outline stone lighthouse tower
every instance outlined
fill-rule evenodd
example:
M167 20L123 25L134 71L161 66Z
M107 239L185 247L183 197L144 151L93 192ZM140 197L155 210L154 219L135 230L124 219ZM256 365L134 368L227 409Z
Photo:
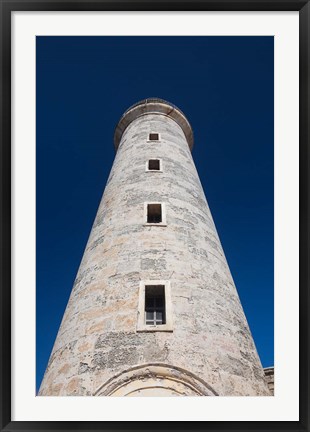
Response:
M160 99L146 99L129 108L120 119L115 132L116 157L100 204L40 390L39 395L146 396L198 396L269 395L262 367L225 257L191 154L193 139L191 127L184 114L175 105Z

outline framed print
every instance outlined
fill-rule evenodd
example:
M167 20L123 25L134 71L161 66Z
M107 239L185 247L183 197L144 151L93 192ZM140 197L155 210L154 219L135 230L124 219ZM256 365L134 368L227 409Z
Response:
M2 205L1 400L1 430L99 430L136 428L242 430L289 429L308 430L308 221L308 48L309 2L208 2L201 3L115 2L2 2Z

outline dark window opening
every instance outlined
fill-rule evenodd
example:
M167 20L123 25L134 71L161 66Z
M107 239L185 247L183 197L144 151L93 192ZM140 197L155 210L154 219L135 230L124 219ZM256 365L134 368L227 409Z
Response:
M146 285L145 288L145 321L146 325L161 325L166 324L165 297L165 285Z
M148 169L151 170L160 170L160 161L155 159L151 159L150 161L149 159L148 165Z
M158 141L159 139L159 134L157 133L150 133L149 136L149 140L152 141Z
M161 204L148 204L147 207L147 223L161 223L162 221L162 208Z

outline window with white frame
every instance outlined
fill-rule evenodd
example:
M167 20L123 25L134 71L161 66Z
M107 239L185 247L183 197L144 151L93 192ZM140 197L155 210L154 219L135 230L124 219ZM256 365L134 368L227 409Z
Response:
M138 314L137 331L173 331L172 309L170 285L170 281L156 280L151 280L147 281L141 281L140 284Z
M165 203L153 202L149 203L144 203L144 224L147 225L151 225L166 226L166 210Z
M152 132L148 134L148 140L149 142L156 141L160 141L160 134L156 132Z
M146 164L146 171L155 171L162 172L162 160L160 159L149 159Z
M162 325L166 323L165 302L165 285L145 285L145 325Z

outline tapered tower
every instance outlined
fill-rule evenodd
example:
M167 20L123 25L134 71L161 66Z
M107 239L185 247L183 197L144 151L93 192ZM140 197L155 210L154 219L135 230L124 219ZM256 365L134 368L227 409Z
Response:
M234 284L191 154L193 136L190 124L182 112L174 105L160 99L146 99L128 109L118 123L115 133L116 156L90 235L40 390L40 395L157 396L206 395L269 395L262 367Z

